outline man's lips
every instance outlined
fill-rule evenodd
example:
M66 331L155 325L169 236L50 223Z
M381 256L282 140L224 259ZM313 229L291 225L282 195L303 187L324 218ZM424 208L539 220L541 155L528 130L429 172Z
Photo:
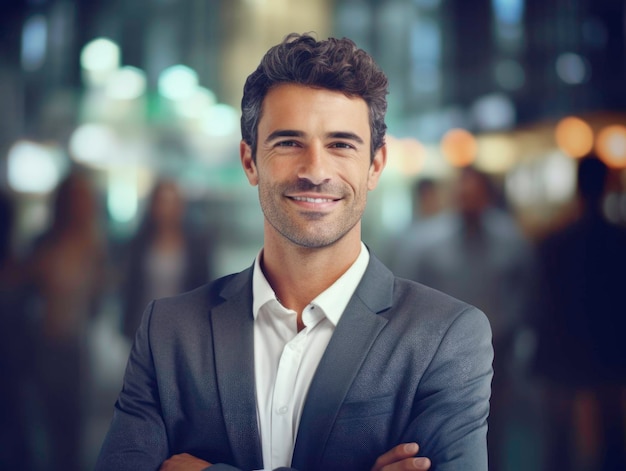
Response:
M293 204L301 210L307 212L324 213L333 210L342 198L334 197L327 195L322 196L312 195L288 195L287 198L292 201Z
M332 203L339 200L339 198L321 197L299 196L289 196L287 197L295 201L314 204L319 204Z

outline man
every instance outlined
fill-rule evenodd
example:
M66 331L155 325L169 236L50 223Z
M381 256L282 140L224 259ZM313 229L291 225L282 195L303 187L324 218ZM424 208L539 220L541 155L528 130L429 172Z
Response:
M626 312L623 307L624 271L626 264L626 230L606 219L603 206L610 185L611 171L597 155L589 154L578 161L577 188L578 217L546 236L538 245L538 277L534 325L537 338L537 348L533 364L534 373L541 381L547 427L545 466L549 469L559 463L560 469L574 469L577 463L589 463L589 468L602 471L626 469L626 433L624 421L626 406L623 399L626 388L626 346L623 339L626 326ZM588 434L591 426L596 435Z
M395 264L394 274L422 283L456 297L481 309L489 318L495 355L488 433L490 471L498 471L507 468L510 428L514 415L525 402L519 385L523 383L527 358L518 353L520 342L528 336L528 316L534 270L532 249L511 214L498 207L497 190L489 175L472 166L461 168L452 188L453 204L450 209L413 227L406 239L413 238L396 250L399 262Z
M269 51L245 85L242 106L241 162L251 184L259 187L260 203L265 216L264 246L252 267L181 296L150 303L138 331L111 427L96 469L229 470L290 469L307 470L486 470L486 435L492 354L488 322L481 311L415 283L395 278L361 243L361 219L368 191L374 189L386 163L385 126L387 79L370 57L347 39L318 41L310 36L291 35Z

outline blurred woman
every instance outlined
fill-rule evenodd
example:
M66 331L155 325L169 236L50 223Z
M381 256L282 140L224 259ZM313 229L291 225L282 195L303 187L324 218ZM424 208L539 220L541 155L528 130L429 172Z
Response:
M186 204L176 183L170 180L161 180L155 186L150 197L144 219L136 235L130 243L128 249L122 294L123 310L123 332L131 341L140 322L143 311L149 302L153 299L169 296L198 287L209 280L212 263L211 245L208 238L204 235L194 233L185 227Z
M71 172L60 184L55 193L52 224L48 231L36 241L29 264L36 308L35 312L39 325L36 359L36 370L40 389L47 443L46 461L50 465L45 469L71 471L81 469L83 407L86 389L87 357L86 340L89 320L96 315L105 283L105 243L99 223L99 215L95 192L87 175L80 172Z

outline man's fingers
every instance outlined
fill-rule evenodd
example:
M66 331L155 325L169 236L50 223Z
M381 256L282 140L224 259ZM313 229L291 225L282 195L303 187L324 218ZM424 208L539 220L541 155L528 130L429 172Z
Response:
M376 461L371 471L381 471L385 466L402 461L415 456L419 450L419 447L417 443L406 443L398 445L379 457ZM414 469L420 469L419 467Z
M412 463L413 467L406 468L421 471L425 471L430 469L431 465L431 463L429 459L425 457L421 457L417 458L414 458Z
M206 467L211 466L211 463L199 459L187 453L174 455L162 463L159 471L203 471Z

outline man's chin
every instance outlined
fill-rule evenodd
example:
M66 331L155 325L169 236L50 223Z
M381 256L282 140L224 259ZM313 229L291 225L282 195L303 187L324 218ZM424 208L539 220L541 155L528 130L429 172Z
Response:
M314 235L310 235L300 234L300 235L288 237L291 242L301 248L306 249L321 249L326 248L332 246L338 242L343 236L326 236L318 234Z

